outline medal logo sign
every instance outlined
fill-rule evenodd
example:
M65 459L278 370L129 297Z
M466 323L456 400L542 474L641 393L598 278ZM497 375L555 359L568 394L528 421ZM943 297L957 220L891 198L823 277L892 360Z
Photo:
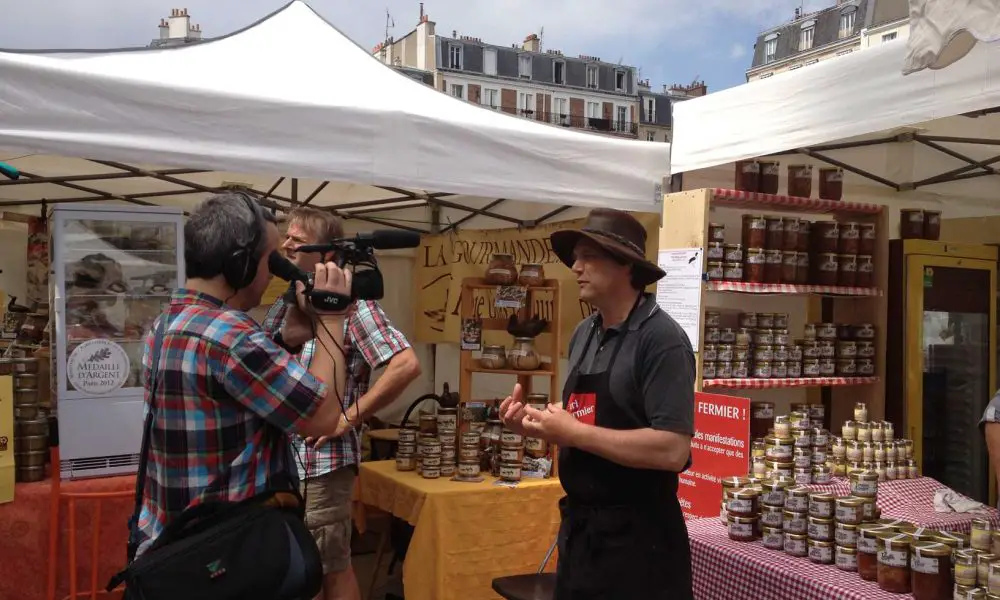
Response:
M130 373L130 359L121 346L109 340L101 339L92 339L81 344L74 349L67 362L67 379L74 389L94 396L105 395L118 389L127 381Z
M577 394L575 393L570 395L566 405L566 410L572 414L578 421L588 425L594 425L596 416L596 394L592 393Z

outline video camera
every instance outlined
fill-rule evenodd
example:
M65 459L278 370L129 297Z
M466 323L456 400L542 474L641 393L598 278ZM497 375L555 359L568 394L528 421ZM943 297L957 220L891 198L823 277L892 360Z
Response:
M340 312L347 309L354 300L380 300L384 295L384 280L375 258L375 250L414 248L420 245L420 234L399 230L377 230L370 233L359 234L352 238L342 238L327 244L307 245L298 247L297 252L319 253L325 261L332 255L335 262L342 268L350 265L353 276L351 296L313 290L314 274L303 271L275 250L269 257L269 268L273 275L289 282L301 281L306 289L306 296L316 309L321 311ZM294 304L294 292L290 299Z

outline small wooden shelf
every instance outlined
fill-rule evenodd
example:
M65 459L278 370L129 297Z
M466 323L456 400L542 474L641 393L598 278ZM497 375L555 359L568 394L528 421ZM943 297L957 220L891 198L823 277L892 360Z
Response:
M733 281L706 281L706 291L751 294L807 295L819 295L845 297L876 297L882 295L882 290L875 288L811 285L754 283Z
M483 290L486 289L493 289L505 286L499 286L495 284L486 283L484 278L468 278L464 280L463 285L469 289ZM557 280L546 280L544 285L540 286L531 286L527 287L529 293L540 292L556 292L559 288L553 283ZM511 287L516 287L519 285L515 283Z
M556 373L555 368L551 362L542 362L538 370L520 370L504 368L505 369L492 369L481 366L480 359L472 358L471 361L470 371L476 373L523 376L548 376L555 377Z
M712 193L712 205L748 210L758 209L763 210L771 209L786 212L796 212L820 214L862 215L878 215L883 211L884 207L878 204L838 201L740 191L720 188L713 188Z
M705 379L702 383L702 388L754 389L770 389L816 387L854 386L875 384L880 381L880 377L820 377L816 378L777 378L773 379L747 378Z

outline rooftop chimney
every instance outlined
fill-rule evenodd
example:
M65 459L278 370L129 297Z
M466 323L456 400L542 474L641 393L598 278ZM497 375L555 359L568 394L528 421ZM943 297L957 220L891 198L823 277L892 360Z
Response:
M168 23L166 19L161 19L159 26L159 38L162 40L168 39L169 35L169 27Z
M172 9L170 18L168 20L168 39L182 39L188 37L190 30L190 17L186 8L182 9Z
M540 41L538 35L534 33L527 35L522 46L523 50L531 52L540 52Z

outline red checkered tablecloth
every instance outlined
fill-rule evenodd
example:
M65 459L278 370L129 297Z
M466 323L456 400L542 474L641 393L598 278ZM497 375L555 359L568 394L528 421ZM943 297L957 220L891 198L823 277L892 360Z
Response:
M687 522L691 546L695 599L700 600L882 600L897 599L902 596L881 591L876 584L862 581L856 573L840 571L835 566L817 565L804 558L798 558L765 548L761 542L734 542L729 539L726 529L717 518L691 520ZM921 526L935 529L968 532L973 518L986 516L995 526L1000 524L1000 512L991 508L987 514L936 513L933 507L934 493L945 486L931 478L922 477L917 479L885 482L880 484L878 501L883 517L899 518ZM829 485L809 487L845 496L849 487L846 480L838 479Z

